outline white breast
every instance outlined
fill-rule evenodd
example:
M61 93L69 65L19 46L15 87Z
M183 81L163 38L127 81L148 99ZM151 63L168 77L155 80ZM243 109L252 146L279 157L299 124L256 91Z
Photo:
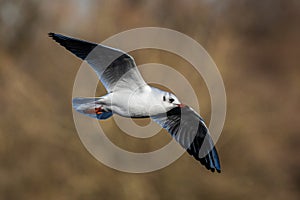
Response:
M127 117L148 117L157 114L166 112L166 110L162 104L162 98L161 98L163 91L146 85L146 86L137 90L133 92L128 90L116 91L112 96L112 104L111 108L113 112L122 116Z

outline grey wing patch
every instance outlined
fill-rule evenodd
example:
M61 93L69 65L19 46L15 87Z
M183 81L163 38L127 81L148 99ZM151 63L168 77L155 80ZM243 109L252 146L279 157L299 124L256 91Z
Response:
M160 115L152 116L152 119L159 124L169 132L172 136L182 147L186 149L189 154L191 155L203 165L208 169L212 171L221 171L220 163L218 155L212 139L209 134L208 130L204 123L203 119L195 112L187 106L181 108L175 108L169 111L165 115Z
M58 34L53 33L49 33L49 36L53 38L57 42L75 55L88 63L92 67L103 84L109 93L119 88L125 88L133 90L146 84L143 79L137 68L133 58L131 56L120 50L99 44L97 44Z
M102 75L100 79L106 88L110 88L110 91L115 91L119 89L124 89L128 88L134 91L138 88L143 86L146 85L142 77L135 64L134 59L130 56L126 54L124 54L115 60L104 70Z

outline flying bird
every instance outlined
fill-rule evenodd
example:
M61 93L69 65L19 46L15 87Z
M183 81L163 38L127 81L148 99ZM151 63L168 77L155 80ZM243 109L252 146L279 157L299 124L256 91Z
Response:
M132 56L120 50L100 44L90 42L54 33L49 33L49 37L53 38L59 44L81 59L87 62L93 69L108 92L105 96L88 98L75 98L72 100L73 108L80 113L96 119L103 120L108 118L115 114L125 117L132 118L150 118L168 131L177 142L192 156L209 170L213 171L221 172L219 157L213 141L209 133L209 131L200 115L187 105L182 104L174 94L149 86L143 79L138 69Z

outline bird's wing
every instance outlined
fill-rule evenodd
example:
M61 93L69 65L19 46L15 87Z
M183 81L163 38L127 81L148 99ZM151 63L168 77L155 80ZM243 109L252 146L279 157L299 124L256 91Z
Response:
M133 58L131 56L120 50L116 49L106 46L85 41L69 37L60 34L50 33L49 32L49 36L53 38L54 40L81 59L86 61L94 70L105 87L108 92L112 92L121 89L127 89L134 90L145 85L146 84L137 68Z
M151 117L153 120L167 130L172 136L182 147L186 149L188 153L192 156L208 169L212 171L221 171L220 163L217 152L212 139L206 126L203 120L194 110L187 106L181 107L174 108L165 114L156 115Z

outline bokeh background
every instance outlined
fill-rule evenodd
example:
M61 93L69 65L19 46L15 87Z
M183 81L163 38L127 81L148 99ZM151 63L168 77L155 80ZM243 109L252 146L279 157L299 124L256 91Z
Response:
M298 0L264 0L260 1L246 0L184 0L153 0L149 1L127 0L96 1L64 0L41 1L35 0L0 0L0 103L1 107L0 124L0 199L152 199L273 199L300 199L300 139L299 135L300 123L298 113L300 109L300 68L300 25L300 4ZM71 97L74 78L81 62L47 37L48 32L53 31L96 42L100 42L112 35L128 29L147 26L155 26L173 29L188 35L202 44L215 61L223 77L227 94L227 118L223 132L217 144L222 166L222 174L208 172L186 153L173 164L161 170L145 174L129 174L110 169L92 157L81 143L75 129L72 116ZM169 65L180 72L189 79L200 100L201 114L209 123L210 113L210 100L205 84L201 78L186 61L171 53L154 50L142 50L132 53L138 64L153 62ZM115 124L113 119L101 123L104 127L109 138L120 147L137 152L145 152L159 148L171 139L165 130L150 139L137 139L124 134ZM150 121L137 119L136 123L143 126ZM106 94L103 87L100 83L98 90L99 95Z

